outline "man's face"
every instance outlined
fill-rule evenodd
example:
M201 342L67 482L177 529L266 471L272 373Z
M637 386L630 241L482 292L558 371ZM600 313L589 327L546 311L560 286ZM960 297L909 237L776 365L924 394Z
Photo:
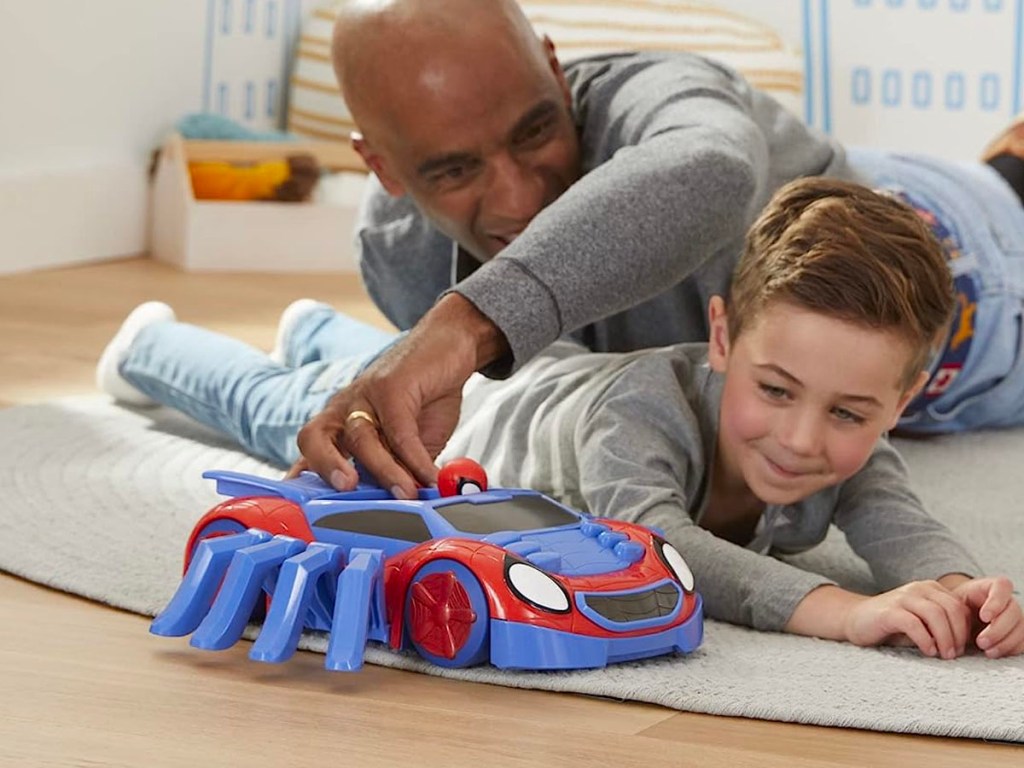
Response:
M409 194L432 223L481 261L490 259L517 237L541 210L560 196L580 175L579 144L572 115L569 91L553 54L526 56L514 46L476 41L474 51L463 50L431 59L429 67L419 72L416 82L394 90L385 107L377 110L366 131L366 142L360 151L391 194Z
M861 327L784 303L775 303L766 308L753 326L744 330L731 346L724 347L713 316L709 358L714 369L726 374L721 406L716 468L735 490L747 490L766 504L791 504L851 477L864 466L882 432L892 428L913 392L904 392L900 379L911 357L906 343L891 334Z

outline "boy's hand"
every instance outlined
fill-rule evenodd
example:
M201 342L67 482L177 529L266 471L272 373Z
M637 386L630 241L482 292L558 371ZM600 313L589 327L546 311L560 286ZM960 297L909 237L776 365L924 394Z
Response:
M1013 584L1006 577L989 577L966 580L953 588L952 592L963 601L980 624L986 625L975 638L976 645L991 659L1024 653L1024 613L1013 594Z
M965 599L935 581L920 581L909 583L888 592L861 600L850 607L844 623L844 633L848 641L859 646L871 646L885 644L911 644L916 646L926 655L951 659L963 654L970 636L971 614Z

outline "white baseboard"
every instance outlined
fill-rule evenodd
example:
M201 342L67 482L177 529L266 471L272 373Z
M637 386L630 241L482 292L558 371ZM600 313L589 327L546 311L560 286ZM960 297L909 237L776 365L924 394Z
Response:
M146 249L146 219L148 203L147 170L143 163L125 159L72 168L0 174L0 275L91 262L141 253Z

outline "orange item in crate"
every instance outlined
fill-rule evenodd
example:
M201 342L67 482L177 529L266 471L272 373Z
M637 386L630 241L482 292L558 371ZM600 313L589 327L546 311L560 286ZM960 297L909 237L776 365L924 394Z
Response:
M223 161L189 161L188 167L195 198L201 200L233 200L240 201L267 200L300 202L308 199L319 178L320 172L319 165L313 155L299 154L282 159L268 160L252 163L234 163Z

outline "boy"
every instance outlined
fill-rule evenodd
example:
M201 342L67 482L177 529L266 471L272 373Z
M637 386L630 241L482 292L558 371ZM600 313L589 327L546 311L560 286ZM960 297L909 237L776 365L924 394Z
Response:
M709 306L710 341L626 354L595 354L569 342L558 342L505 382L473 377L463 392L462 419L441 458L469 454L487 468L494 485L535 487L600 516L619 517L659 527L686 557L700 585L708 616L768 630L779 630L870 645L911 642L927 655L955 658L973 642L991 658L1024 652L1024 617L1007 578L977 578L980 569L946 529L928 516L911 490L903 463L882 438L929 379L926 368L949 325L954 286L941 249L917 215L902 203L850 183L806 178L781 189L752 228L727 302L715 296ZM166 305L145 305L130 316L101 359L98 374L105 390L138 400L140 391L231 434L250 450L287 465L297 458L293 438L307 417L379 352L380 333L369 348L360 343L361 327L322 305L306 303L284 314L275 360L237 342L176 322ZM822 541L832 521L844 531L852 548L867 561L882 592L874 597L855 594L767 555L805 550ZM353 443L377 428L369 414L355 412L345 426Z

